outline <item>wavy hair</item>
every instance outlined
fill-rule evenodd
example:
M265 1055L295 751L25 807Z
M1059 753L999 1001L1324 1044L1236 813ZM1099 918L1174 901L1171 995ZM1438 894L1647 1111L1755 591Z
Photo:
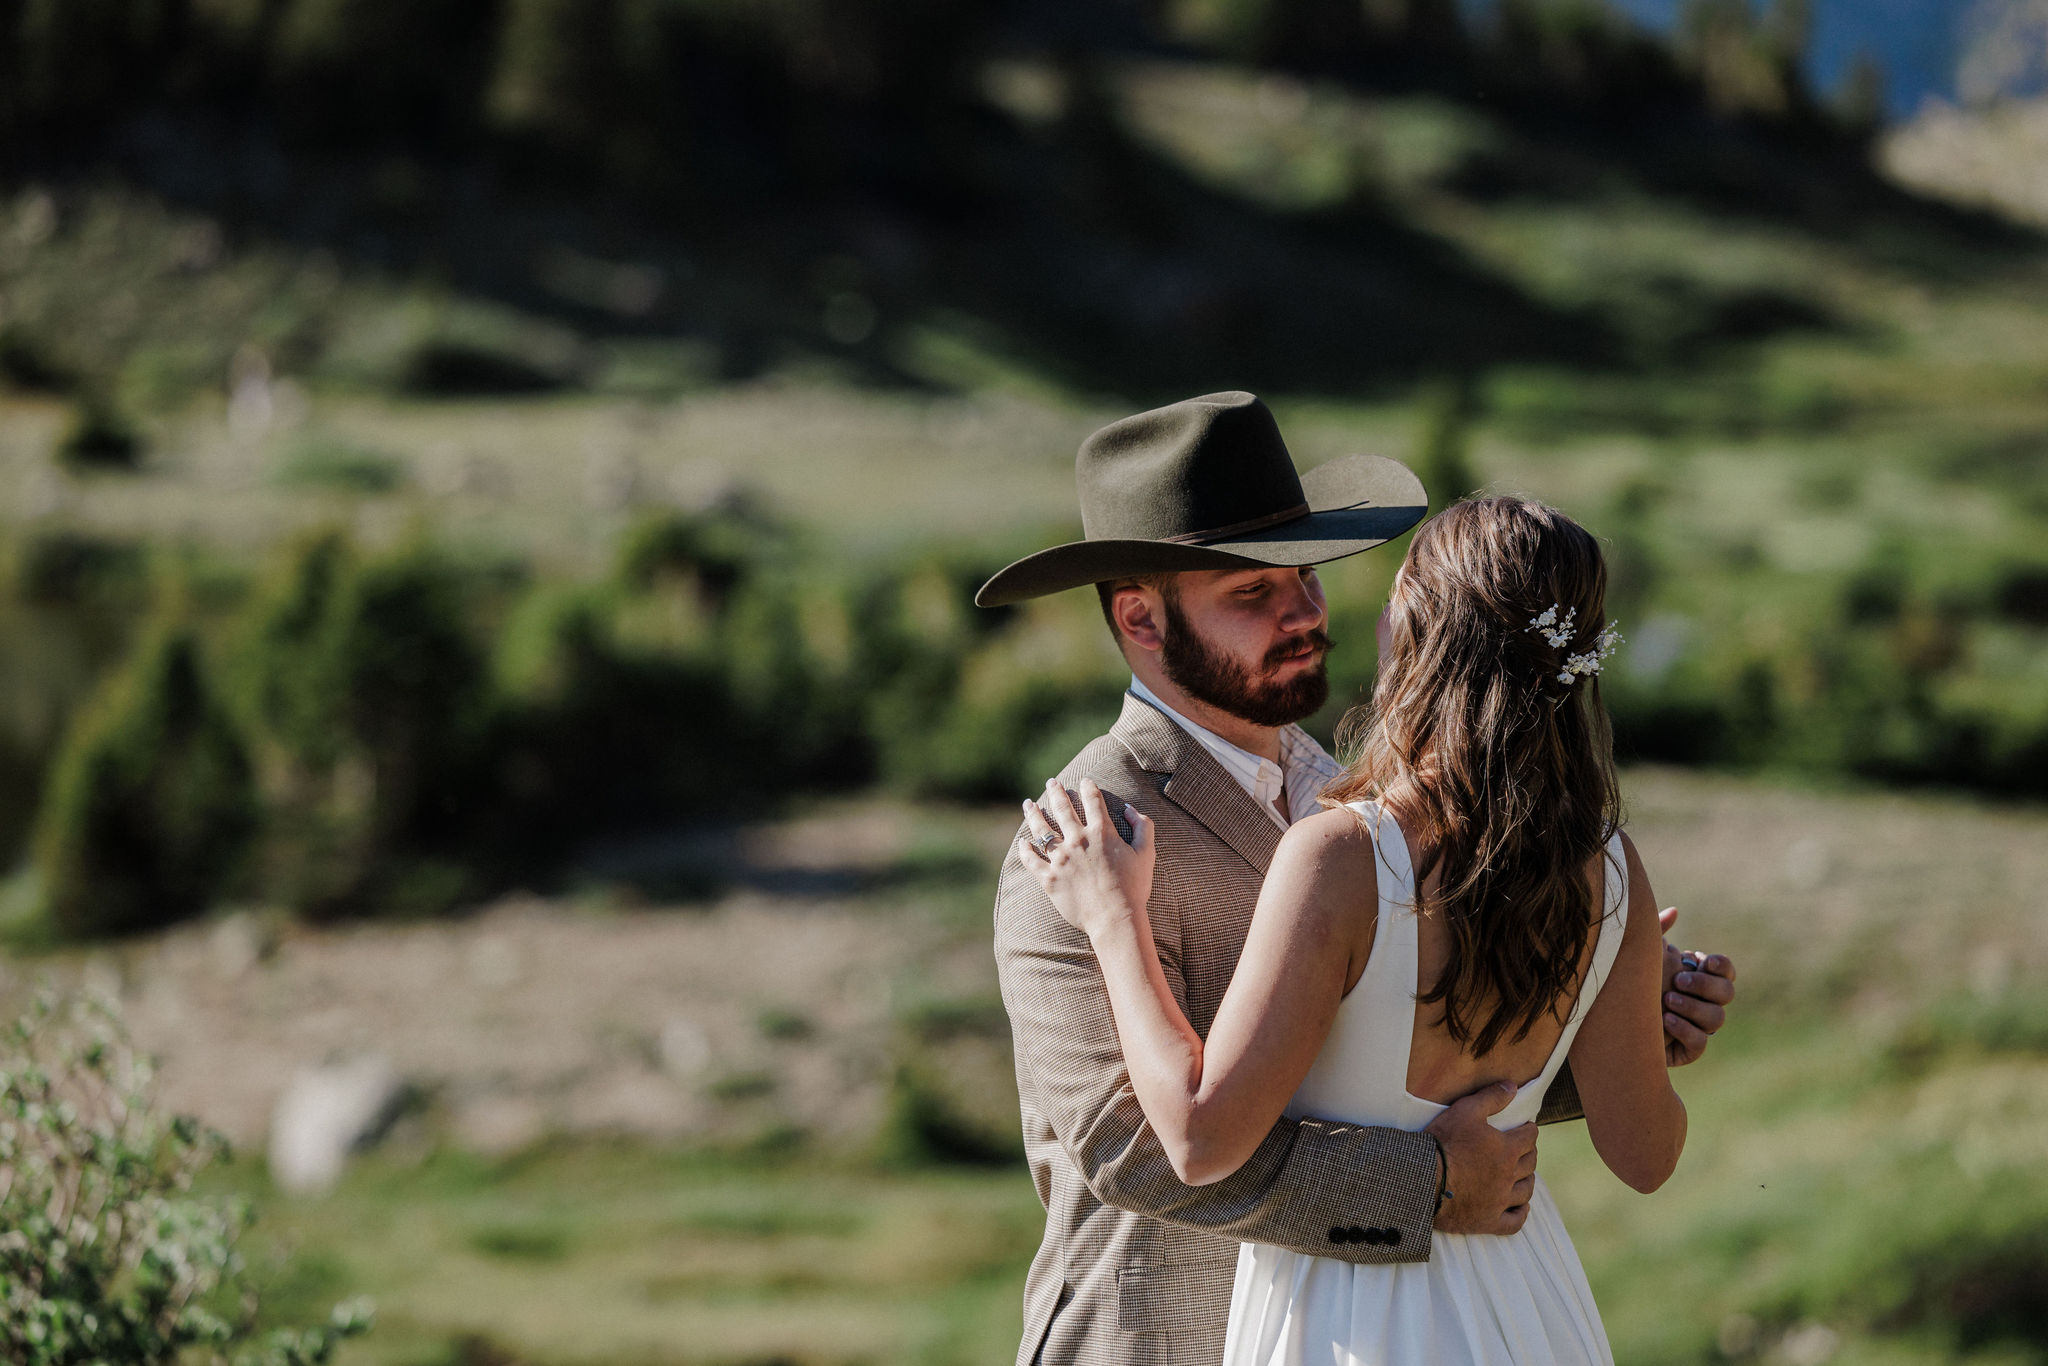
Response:
M1598 543L1585 529L1555 509L1515 497L1489 497L1456 504L1421 526L1401 567L1388 603L1389 646L1380 660L1371 699L1345 716L1337 735L1350 763L1322 800L1331 805L1372 797L1388 805L1421 853L1415 881L1440 873L1437 886L1418 900L1417 912L1438 917L1449 930L1449 955L1440 977L1417 1001L1441 1005L1448 1034L1475 1056L1524 1037L1546 1015L1560 1014L1575 996L1584 950L1598 920L1585 868L1620 825L1620 807L1610 731L1596 674L1560 682L1566 656L1591 650L1605 625L1606 568ZM1552 606L1575 614L1573 638L1555 647L1530 623Z

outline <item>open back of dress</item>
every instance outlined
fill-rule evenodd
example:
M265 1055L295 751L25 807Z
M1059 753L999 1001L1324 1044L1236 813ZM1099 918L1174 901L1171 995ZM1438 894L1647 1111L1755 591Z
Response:
M1611 1353L1578 1258L1540 1174L1523 1230L1511 1237L1436 1234L1429 1262L1369 1267L1255 1243L1242 1246L1233 1294L1224 1366L1536 1366L1540 1363L1612 1363ZM1406 841L1393 816L1371 802L1352 804L1373 834L1378 851L1379 915L1371 955L1359 981L1340 1005L1329 1036L1289 1106L1291 1114L1419 1131L1446 1107L1409 1094L1406 1088L1418 985L1418 942L1414 878ZM1544 1067L1491 1122L1503 1130L1532 1120L1616 958L1627 914L1626 866L1618 833L1607 845L1602 918L1590 967L1574 1007Z

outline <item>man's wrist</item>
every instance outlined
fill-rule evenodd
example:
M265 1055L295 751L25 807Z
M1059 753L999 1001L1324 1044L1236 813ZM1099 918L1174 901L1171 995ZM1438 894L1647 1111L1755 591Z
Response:
M1425 1131L1435 1147L1439 1170L1439 1178L1434 1211L1440 1212L1444 1204L1454 1196L1449 1187L1448 1155L1441 1140L1436 1134Z

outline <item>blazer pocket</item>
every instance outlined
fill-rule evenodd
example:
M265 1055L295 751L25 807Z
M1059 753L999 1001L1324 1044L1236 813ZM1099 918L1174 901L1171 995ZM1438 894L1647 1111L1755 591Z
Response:
M1183 1329L1209 1315L1220 1321L1227 1316L1237 1262L1236 1255L1193 1262L1122 1267L1118 1272L1118 1327L1126 1332L1143 1333Z

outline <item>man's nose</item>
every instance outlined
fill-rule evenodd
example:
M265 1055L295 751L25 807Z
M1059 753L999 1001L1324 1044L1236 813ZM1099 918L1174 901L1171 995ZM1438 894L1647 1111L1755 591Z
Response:
M1291 634L1320 627L1324 623L1326 608L1319 596L1313 592L1310 581L1299 577L1282 598L1283 612L1279 623L1282 630Z

